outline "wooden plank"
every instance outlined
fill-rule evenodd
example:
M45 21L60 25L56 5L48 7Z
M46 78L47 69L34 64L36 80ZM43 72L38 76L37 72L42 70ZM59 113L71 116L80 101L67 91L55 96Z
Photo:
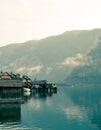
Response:
M11 103L9 104L16 103L22 103L20 104L24 103L24 100L22 99L0 99L0 104L6 104Z

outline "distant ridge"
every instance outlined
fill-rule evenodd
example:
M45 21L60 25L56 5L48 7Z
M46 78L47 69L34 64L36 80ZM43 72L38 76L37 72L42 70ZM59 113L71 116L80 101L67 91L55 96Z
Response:
M2 71L8 71L8 72L12 71L16 73L26 74L27 73L32 78L45 79L59 82L64 80L72 71L75 66L73 66L69 64L62 64L67 60L72 58L70 57L74 57L79 54L80 55L78 56L87 54L89 50L93 47L96 41L101 34L101 29L95 29L91 30L80 30L68 31L60 35L53 36L38 40L34 40L28 41L24 43L15 44L11 44L3 47L0 47L0 67Z
M76 85L81 84L92 84L96 86L101 85L101 37L98 37L100 38L96 40L96 44L95 45L88 54L84 56L81 60L81 65L74 69L72 73L68 76L67 77L65 80L65 83L78 84Z

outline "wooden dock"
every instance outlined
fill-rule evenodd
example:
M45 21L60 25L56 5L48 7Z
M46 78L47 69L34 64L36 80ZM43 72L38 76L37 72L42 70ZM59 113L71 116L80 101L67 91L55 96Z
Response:
M24 93L26 89L27 94L32 92L39 93L45 93L43 94L48 93L46 94L56 93L57 91L56 83L52 82L47 82L49 81L45 80L32 81L28 76L24 75L21 77L20 78L20 74L17 74L5 72L1 72L0 75L0 104L6 104L10 103L11 104L18 103L22 103L24 102L24 98L23 98L25 93Z
M34 92L41 93L56 93L57 92L57 88L55 83L50 83L45 80L39 80L41 81L37 81L33 82L33 86L32 89Z

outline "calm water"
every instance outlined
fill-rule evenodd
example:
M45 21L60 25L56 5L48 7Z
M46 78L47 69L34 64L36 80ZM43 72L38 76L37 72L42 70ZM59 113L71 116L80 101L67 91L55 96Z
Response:
M26 95L24 104L7 104L5 105L1 104L0 107L0 130L101 130L101 88L99 87L90 87L84 86L86 87L69 87L71 88L65 87L58 87L58 91L57 94L46 94L48 95L42 94L32 94L31 96L27 96Z

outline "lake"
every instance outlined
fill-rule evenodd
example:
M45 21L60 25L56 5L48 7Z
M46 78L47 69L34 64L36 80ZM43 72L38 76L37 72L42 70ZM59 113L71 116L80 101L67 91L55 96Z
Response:
M84 87L80 86L76 87L75 86L69 87L68 86L64 87L58 86L58 91L57 93L49 94L42 94L34 93L30 95L26 95L24 98L24 103L22 104L1 104L0 107L0 130L68 130L101 130L101 87L91 86L88 85Z

